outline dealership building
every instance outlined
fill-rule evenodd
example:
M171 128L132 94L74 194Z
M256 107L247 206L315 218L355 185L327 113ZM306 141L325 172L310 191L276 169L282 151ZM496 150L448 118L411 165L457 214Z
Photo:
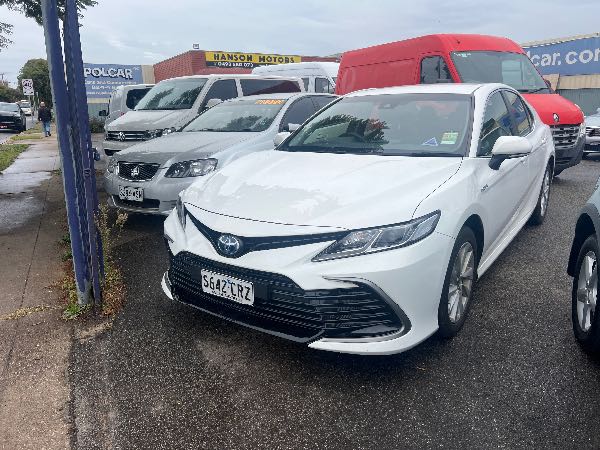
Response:
M318 61L337 61L337 57L327 57L234 52L218 51L209 51L194 49L152 65L132 65L84 63L84 72L89 115L93 118L99 118L98 112L107 108L109 98L113 90L120 85L143 84L152 84L170 78L182 76L227 73L250 73L252 68L264 65Z
M552 86L558 93L579 105L586 115L593 114L600 106L600 33L522 43L521 45L533 63L544 77L551 82Z

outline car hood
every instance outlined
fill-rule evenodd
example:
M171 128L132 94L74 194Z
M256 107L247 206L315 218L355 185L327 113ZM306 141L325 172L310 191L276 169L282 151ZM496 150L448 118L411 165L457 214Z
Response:
M190 110L187 109L183 110L150 110L130 111L111 122L107 129L109 131L143 131L163 129L173 127L177 127L183 125L180 121L190 114Z
M523 96L535 109L543 122L548 125L567 124L581 124L583 121L583 113L576 105L558 94L523 94ZM559 117L558 123L554 119L555 112Z
M210 176L191 185L184 193L183 201L207 211L227 216L279 224L353 229L391 224L410 220L419 203L454 174L460 166L462 158L429 158L365 155L347 155L318 153L294 153L274 150L255 153L233 162Z
M231 146L254 137L261 133L241 132L177 132L169 135L140 143L119 152L116 156L118 161L153 163L162 165L209 156Z

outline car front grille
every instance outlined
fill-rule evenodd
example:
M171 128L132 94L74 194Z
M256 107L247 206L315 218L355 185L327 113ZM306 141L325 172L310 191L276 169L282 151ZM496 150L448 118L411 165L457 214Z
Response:
M553 125L550 127L551 129L555 147L556 150L560 150L573 148L576 144L580 128L580 125L574 124L576 125Z
M586 136L591 137L600 137L600 127L586 127Z
M138 163L126 162L118 162L118 175L122 178L127 180L136 181L146 181L151 179L155 175L159 168L159 164Z
M282 275L242 268L212 261L187 252L181 252L175 256L171 255L171 266L168 273L172 291L178 300L219 316L296 341L305 342L321 337L342 337L347 338L388 334L408 329L390 305L372 288L364 284L355 283L355 288L305 291L290 279ZM254 305L241 304L203 292L200 274L201 269L230 276L254 283Z
M107 131L106 140L123 141L143 141L148 139L147 132L145 131Z

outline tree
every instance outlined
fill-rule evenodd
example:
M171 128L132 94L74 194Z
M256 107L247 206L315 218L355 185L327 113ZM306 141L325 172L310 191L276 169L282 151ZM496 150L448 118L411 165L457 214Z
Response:
M9 9L23 13L27 17L33 18L38 24L42 25L42 19L41 0L0 0L0 6L5 6ZM0 22L0 51L8 46L12 41L6 37L12 32L12 25L6 23ZM82 18L81 11L89 7L93 7L97 4L97 0L75 0L80 17ZM64 17L65 5L65 0L57 0L58 12L61 19Z
M5 83L0 83L0 102L10 102L12 103L22 99L22 94L19 90L11 88Z
M22 79L33 79L34 90L38 93L38 99L45 102L49 107L52 103L52 99L49 75L49 71L47 61L44 59L29 59L21 69L18 78L20 87Z

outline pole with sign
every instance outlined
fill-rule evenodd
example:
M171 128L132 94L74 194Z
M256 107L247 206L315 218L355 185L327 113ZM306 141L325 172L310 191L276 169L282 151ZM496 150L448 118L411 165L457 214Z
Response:
M31 79L23 79L21 82L22 85L23 95L27 96L28 99L31 107L33 107L32 100L32 95L33 97L35 93L34 91L33 80Z

